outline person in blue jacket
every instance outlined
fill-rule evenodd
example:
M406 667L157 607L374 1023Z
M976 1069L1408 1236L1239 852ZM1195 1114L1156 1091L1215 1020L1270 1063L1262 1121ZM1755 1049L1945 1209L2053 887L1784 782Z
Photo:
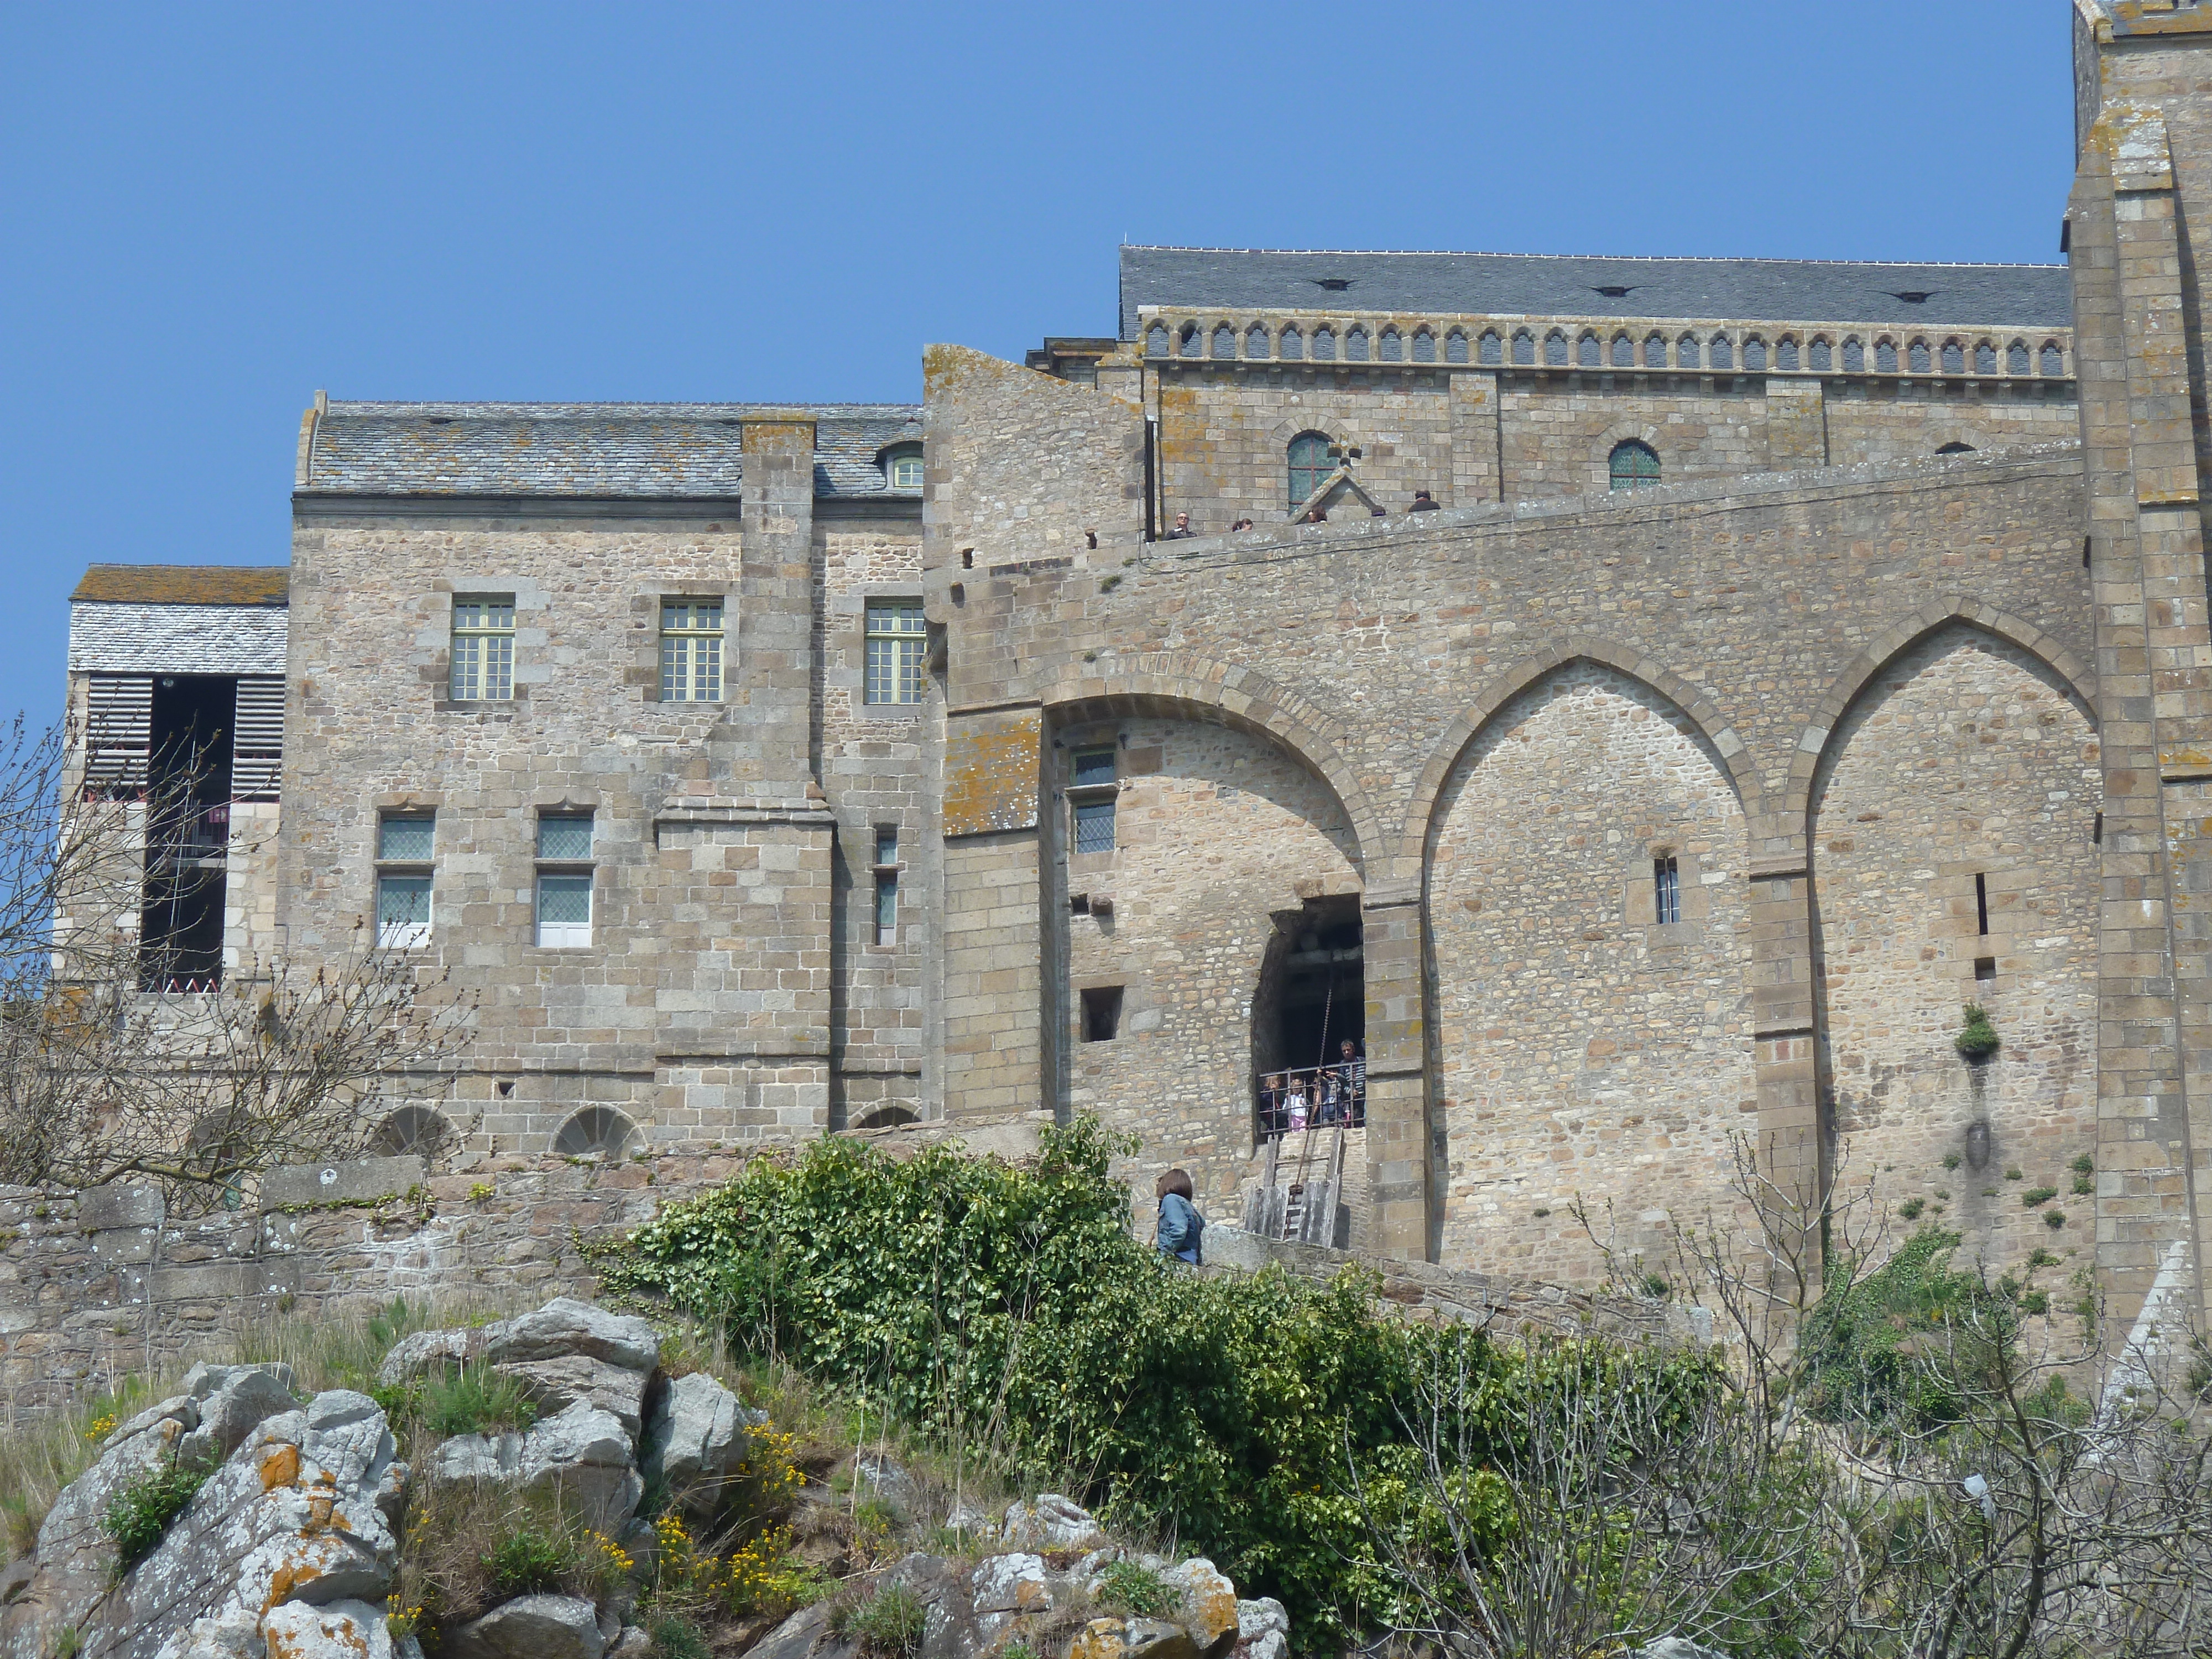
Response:
M1187 1172L1177 1167L1159 1176L1155 1187L1158 1205L1157 1241L1160 1251L1194 1266L1201 1261L1201 1237L1206 1223L1192 1202L1193 1184Z

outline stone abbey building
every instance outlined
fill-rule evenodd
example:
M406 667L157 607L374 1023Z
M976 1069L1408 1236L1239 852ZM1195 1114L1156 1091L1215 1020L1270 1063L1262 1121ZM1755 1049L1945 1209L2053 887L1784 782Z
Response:
M2045 1248L2098 1273L2118 1310L2201 1306L2212 1092L2212 665L2202 490L2212 447L2200 281L2212 210L2212 7L2170 0L2075 0L2078 173L2049 267L1124 248L1115 330L1046 341L1024 366L932 346L921 405L367 404L317 398L299 430L289 571L95 567L72 607L71 694L104 787L131 787L175 731L222 732L227 832L204 882L145 917L146 988L182 995L276 953L312 963L374 934L481 1001L461 1073L386 1126L386 1146L592 1153L926 1119L1092 1109L1143 1138L1132 1178L1181 1164L1216 1217L1234 1212L1264 1156L1265 1079L1356 1048L1365 1066L1346 1183L1352 1242L1375 1252L1586 1283L1600 1267L1575 1204L1634 1246L1729 1206L1739 1145L1801 1202L1833 1179L1869 1180L1898 1215L1940 1217L1996 1267ZM1967 1003L1987 1009L2002 1047L1972 1064L1954 1046Z

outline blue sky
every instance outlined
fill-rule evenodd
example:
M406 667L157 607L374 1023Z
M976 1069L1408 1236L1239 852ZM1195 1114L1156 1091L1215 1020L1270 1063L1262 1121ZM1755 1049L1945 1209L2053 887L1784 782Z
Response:
M1117 243L2051 262L2071 167L2069 8L2062 0L1662 0L1648 4L945 6L122 6L18 3L0 9L0 527L13 647L0 654L0 713L58 714L69 591L88 562L283 562L297 421L318 386L345 398L913 399L925 342L956 341L1015 357L1046 334L1112 331Z

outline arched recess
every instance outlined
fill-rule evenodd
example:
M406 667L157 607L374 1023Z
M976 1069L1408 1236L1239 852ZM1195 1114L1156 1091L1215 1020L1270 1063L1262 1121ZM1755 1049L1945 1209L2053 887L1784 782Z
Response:
M1352 861L1363 874L1382 843L1380 817L1344 757L1345 729L1306 698L1254 670L1179 653L1142 653L1133 659L1072 665L1038 691L1041 702L1055 722L1065 722L1080 704L1100 718L1127 714L1209 720L1251 732L1280 746L1328 787L1352 827L1356 843Z
M1343 966L1357 976L1362 890L1358 817L1373 818L1321 715L1282 688L1227 667L1158 654L1119 668L1091 664L1042 690L1051 736L1043 903L1048 917L1043 1018L1057 1045L1061 1098L1142 1138L1147 1166L1180 1164L1192 1174L1204 1209L1232 1208L1252 1173L1255 1066L1276 1063L1288 1029L1329 1015L1304 1006L1308 975L1268 971L1297 965L1282 945L1322 927L1350 931ZM1110 829L1093 840L1075 832L1100 802L1110 803ZM1353 1014L1364 1015L1364 996L1352 991Z
M1996 1272L2021 1267L2036 1249L2077 1245L2091 1231L2093 1177L2074 1160L2094 1158L2101 766L2094 703L2078 679L2008 629L1956 612L1928 624L1892 630L1889 650L1838 687L1836 715L1810 760L1804 817L1812 874L1812 945L1820 1074L1831 1158L1845 1159L1839 1185L1871 1188L1893 1214L1960 1232L1968 1254ZM1967 1004L1987 1010L2003 1044L1991 1059L1970 1064L1954 1047Z
M1572 1210L1579 1199L1599 1237L1663 1267L1670 1222L1731 1209L1729 1137L1754 1125L1759 1089L1753 1031L1750 846L1743 789L1705 727L1650 678L1583 651L1561 651L1548 666L1516 675L1448 759L1428 806L1422 886L1426 920L1429 1058L1446 1150L1436 1247L1444 1264L1584 1284L1601 1280L1605 1265Z
M1777 812L1790 834L1808 830L1808 803L1815 773L1838 726L1853 704L1886 665L1923 637L1950 624L1963 623L2019 647L2061 678L2094 728L2096 724L2096 681L2093 667L2062 641L2033 624L1961 595L1942 596L1899 620L1871 641L1833 681L1801 738Z
M1605 640L1571 636L1548 648L1518 660L1486 686L1437 742L1411 794L1395 848L1376 873L1407 880L1425 874L1437 795L1455 764L1485 725L1507 703L1557 670L1579 659L1607 667L1650 687L1682 711L1732 783L1747 817L1756 819L1759 811L1758 781L1744 742L1702 690L1632 648Z

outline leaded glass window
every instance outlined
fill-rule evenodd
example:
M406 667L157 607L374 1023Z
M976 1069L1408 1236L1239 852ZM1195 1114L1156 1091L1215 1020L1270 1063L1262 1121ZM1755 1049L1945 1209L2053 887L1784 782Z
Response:
M661 611L660 696L665 702L720 701L722 692L723 608L720 601L663 600Z
M922 701L922 669L927 629L920 599L869 600L866 611L866 659L864 702L873 705L912 705Z
M1610 488L1615 490L1631 489L1656 485L1660 480L1660 462L1655 452L1646 445L1632 440L1616 444L1610 455Z
M453 606L450 692L453 701L507 700L513 696L514 605L513 597L455 597Z
M1289 502L1293 507L1305 501L1335 471L1335 464L1329 455L1330 441L1324 434L1305 433L1293 439L1288 447L1289 483Z

